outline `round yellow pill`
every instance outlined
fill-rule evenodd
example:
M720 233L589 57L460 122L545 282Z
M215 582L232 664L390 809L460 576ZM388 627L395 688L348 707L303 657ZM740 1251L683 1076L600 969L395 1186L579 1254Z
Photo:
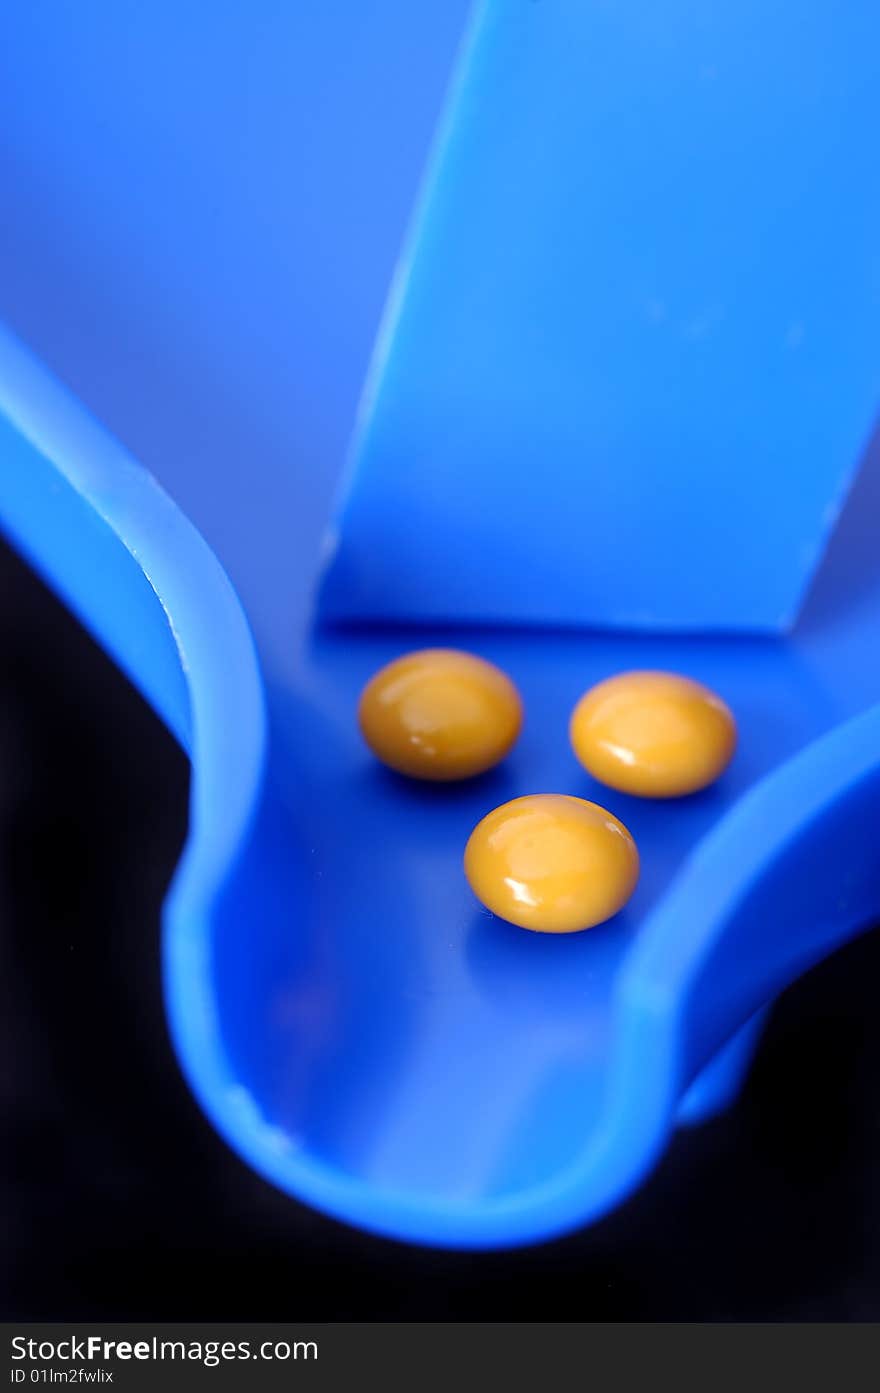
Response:
M570 723L570 741L581 764L599 781L625 793L652 798L668 798L692 793L714 782L727 766L734 752L737 740L735 719L726 704L709 688L689 678L661 671L632 671L615 676L597 684L583 696L575 708Z
M508 753L518 737L522 723L522 705L516 687L500 669L478 656L454 649L427 649L407 654L382 668L365 686L359 702L358 719L365 742L382 762L404 775L438 782L469 778L492 767Z
M595 926L614 916L630 898L639 875L639 857L633 837L618 819L595 803L567 795L545 794L517 798L496 808L477 825L467 843L464 860L466 878L478 899L495 914L523 928L545 933L570 933Z

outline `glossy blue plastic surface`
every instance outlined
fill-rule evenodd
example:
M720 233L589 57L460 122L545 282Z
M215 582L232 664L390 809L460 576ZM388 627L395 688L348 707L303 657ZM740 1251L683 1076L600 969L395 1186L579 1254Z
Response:
M0 291L4 311L197 520L235 582L256 632L258 659L236 596L212 552L165 494L9 337L0 343L0 524L131 675L192 756L191 832L165 913L163 952L169 1021L182 1066L207 1115L241 1155L282 1189L352 1223L417 1241L480 1246L530 1241L589 1220L623 1197L645 1174L675 1125L722 1102L742 1067L755 1014L804 968L876 917L880 904L874 833L880 804L880 693L877 456L868 461L792 639L674 639L457 630L313 635L306 598L374 327L459 21L448 4L420 8L404 43L407 7L381 4L343 33L314 7L215 6L211 22L169 4L79 8L47 29L30 6L10 14L15 62L0 97L7 138L0 152L10 196ZM514 793L548 788L600 797L633 828L643 852L644 878L624 916L582 937L557 942L522 934L478 911L459 869L468 830L489 806ZM408 645L459 641L502 663L520 682L529 712L522 742L501 770L464 788L424 789L386 776L363 752L352 722L359 685L381 663ZM714 790L667 808L598 792L572 758L563 731L572 702L596 676L646 663L686 670L716 686L738 711L744 738L733 767ZM352 183L385 177L388 198L359 201L358 236L351 236ZM335 119L314 123L319 100Z
M378 346L321 602L328 616L349 619L542 624L644 629L771 631L790 628L880 408L880 181L874 175L880 77L880 10L831 0L740 0L733 4L688 0L481 0Z
M799 636L790 642L483 635L476 647L517 674L530 717L521 745L502 770L460 788L422 788L376 768L360 746L351 717L362 678L403 644L400 636L326 637L306 645L296 683L271 691L272 729L267 778L260 676L241 610L211 553L158 487L6 338L0 342L0 402L6 418L0 455L0 517L12 537L134 677L192 753L192 828L166 911L164 957L169 1018L182 1065L208 1114L241 1154L282 1188L354 1223L412 1239L462 1245L515 1243L586 1221L626 1194L655 1158L701 1071L711 1087L716 1054L786 982L871 920L880 908L875 832L880 803L880 707L829 729L878 694L877 624L880 582L868 551L879 476L871 469ZM643 852L644 878L626 911L605 927L562 940L525 934L487 916L473 903L460 871L461 846L471 825L489 805L522 789L547 787L598 795L565 746L564 718L580 689L597 676L636 661L681 668L716 685L741 716L744 742L732 768L714 790L671 806L599 794L632 827ZM180 672L168 662L169 625L187 683L188 711L181 706Z

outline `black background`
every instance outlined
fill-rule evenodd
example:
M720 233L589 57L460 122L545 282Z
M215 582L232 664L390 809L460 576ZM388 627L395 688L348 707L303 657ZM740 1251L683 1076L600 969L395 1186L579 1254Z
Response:
M158 910L185 833L188 765L172 739L95 645L13 554L0 548L0 1225L4 1234L0 1310L6 1319L519 1320L877 1319L880 1314L880 934L868 933L789 991L776 1009L743 1098L723 1119L678 1136L658 1172L627 1205L590 1230L541 1247L514 1253L464 1255L413 1249L358 1234L295 1205L262 1182L228 1151L202 1117L180 1078L166 1033L159 993Z

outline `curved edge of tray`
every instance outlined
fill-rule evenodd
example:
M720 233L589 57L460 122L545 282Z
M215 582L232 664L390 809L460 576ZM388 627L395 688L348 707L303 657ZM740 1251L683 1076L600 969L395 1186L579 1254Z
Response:
M190 832L165 905L163 951L166 1005L175 1047L185 1076L216 1129L260 1174L291 1195L345 1221L397 1238L452 1247L498 1247L538 1241L594 1218L625 1197L653 1165L675 1123L676 1109L691 1080L764 1001L860 927L855 911L789 945L779 934L750 995L747 980L708 1030L694 1021L714 956L769 872L813 825L880 770L880 706L831 732L752 788L701 842L641 931L617 982L615 1039L609 1062L607 1104L574 1163L550 1183L483 1204L435 1202L423 1195L383 1192L320 1162L267 1122L234 1075L225 1053L211 985L211 942L222 901L235 903L255 874L285 875L261 844L276 814L265 776L267 735L262 680L250 630L235 591L210 548L160 487L16 341L0 330L0 409L33 450L32 471L0 470L0 524L141 689L191 755ZM139 622L121 624L112 604L117 589ZM177 675L168 667L168 636L173 640Z

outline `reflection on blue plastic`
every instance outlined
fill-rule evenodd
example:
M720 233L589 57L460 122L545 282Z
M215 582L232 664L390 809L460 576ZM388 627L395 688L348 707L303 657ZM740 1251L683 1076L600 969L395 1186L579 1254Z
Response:
M460 1246L505 1245L540 1238L592 1219L627 1194L656 1159L678 1117L710 1110L742 1067L751 1019L785 984L879 914L880 894L875 833L880 805L880 706L877 640L880 588L871 519L880 491L880 470L867 468L802 623L792 642L481 634L475 647L517 675L529 717L521 743L505 766L465 787L426 788L393 778L365 755L354 728L353 707L363 678L409 641L393 632L304 642L294 676L270 688L268 746L260 673L242 612L218 562L165 494L12 339L0 337L0 524L122 663L191 753L190 835L165 911L163 958L168 1017L182 1068L211 1120L243 1157L283 1190L351 1223L412 1240ZM514 792L544 787L599 796L566 748L564 721L579 692L597 677L636 664L673 667L711 682L736 708L744 737L736 760L716 788L671 806L600 794L631 827L642 849L644 878L624 914L596 931L560 940L519 932L479 911L459 870L464 837L483 811Z
M205 537L232 578L270 665L285 664L313 579L336 474L351 430L373 339L469 0L348 0L344 5L263 0L121 0L70 5L25 4L3 6L0 54L0 186L4 191L0 285L0 321L7 322L168 489Z
M880 183L874 174L880 63L880 10L822 0L706 4L704 0L551 0L482 0L380 339L321 603L329 617L359 620L464 621L692 630L780 630L792 624L880 407Z
M687 1126L701 1123L721 1112L735 1100L760 1039L767 1013L765 1007L739 1029L697 1077L682 1099L677 1112L677 1124Z

